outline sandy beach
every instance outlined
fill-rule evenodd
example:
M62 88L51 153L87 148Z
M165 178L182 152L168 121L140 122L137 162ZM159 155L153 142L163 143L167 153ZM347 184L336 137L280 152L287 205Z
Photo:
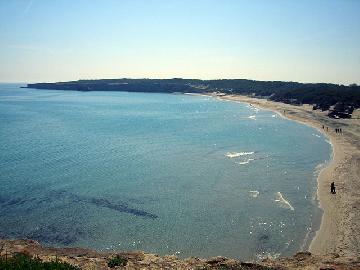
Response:
M333 146L333 158L326 168L322 170L318 178L318 185L317 198L323 211L320 229L313 232L315 236L309 246L309 251L315 254L320 255L335 253L345 257L359 257L360 251L360 120L356 111L351 119L332 119L326 116L327 112L313 111L310 105L297 106L239 95L226 95L218 98L222 99L249 103L255 106L266 109L273 110L290 119L315 127L326 135L330 140ZM330 184L333 180L336 183L337 194L330 194ZM342 133L336 133L334 128L342 128Z

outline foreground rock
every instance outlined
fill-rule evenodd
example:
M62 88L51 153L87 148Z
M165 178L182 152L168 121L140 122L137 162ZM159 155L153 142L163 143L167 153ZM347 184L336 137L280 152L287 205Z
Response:
M223 257L216 257L208 259L190 258L184 259L180 259L175 256L162 256L141 252L103 253L88 249L76 248L51 248L41 246L38 242L30 240L0 240L0 256L11 256L17 253L24 253L38 257L44 261L58 260L69 263L82 269L109 269L108 264L110 259L118 255L126 261L126 266L115 266L111 269L202 269L230 269L249 270L294 269L317 270L322 269L351 270L360 269L360 258L346 258L333 254L325 256L316 256L306 252L297 254L292 257L277 259L276 260L268 259L255 263L247 263Z

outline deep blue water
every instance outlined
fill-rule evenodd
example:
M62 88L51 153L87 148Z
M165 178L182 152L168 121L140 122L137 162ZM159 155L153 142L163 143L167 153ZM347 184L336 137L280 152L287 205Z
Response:
M0 84L0 237L13 238L33 238L47 245L62 246L81 246L99 249L132 250L139 249L154 253L207 257L217 255L248 259L265 254L289 255L300 249L309 230L313 230L312 221L317 208L314 199L318 166L330 158L331 147L317 130L282 118L270 111L256 109L246 104L221 101L214 98L184 95L115 92L86 92L22 89L17 85Z

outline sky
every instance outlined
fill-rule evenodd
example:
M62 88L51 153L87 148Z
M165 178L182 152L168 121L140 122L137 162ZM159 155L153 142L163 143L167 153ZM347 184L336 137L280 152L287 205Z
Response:
M0 82L49 82L85 79L114 78L171 78L176 77L205 79L238 78L261 80L274 80L308 82L327 82L341 84L360 83L360 0L190 0L14 0L0 0Z

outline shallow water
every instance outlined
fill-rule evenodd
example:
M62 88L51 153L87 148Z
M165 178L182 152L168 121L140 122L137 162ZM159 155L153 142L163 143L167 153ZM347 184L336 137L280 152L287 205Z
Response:
M265 255L289 255L301 249L317 208L313 198L316 191L317 166L330 158L331 148L321 133L314 129L282 118L273 112L257 109L246 104L221 101L214 98L183 95L110 92L86 92L21 89L18 85L0 84L0 237L36 239L45 244L57 246L80 246L106 250L143 250L154 253L204 257L219 255L244 259L251 259Z

